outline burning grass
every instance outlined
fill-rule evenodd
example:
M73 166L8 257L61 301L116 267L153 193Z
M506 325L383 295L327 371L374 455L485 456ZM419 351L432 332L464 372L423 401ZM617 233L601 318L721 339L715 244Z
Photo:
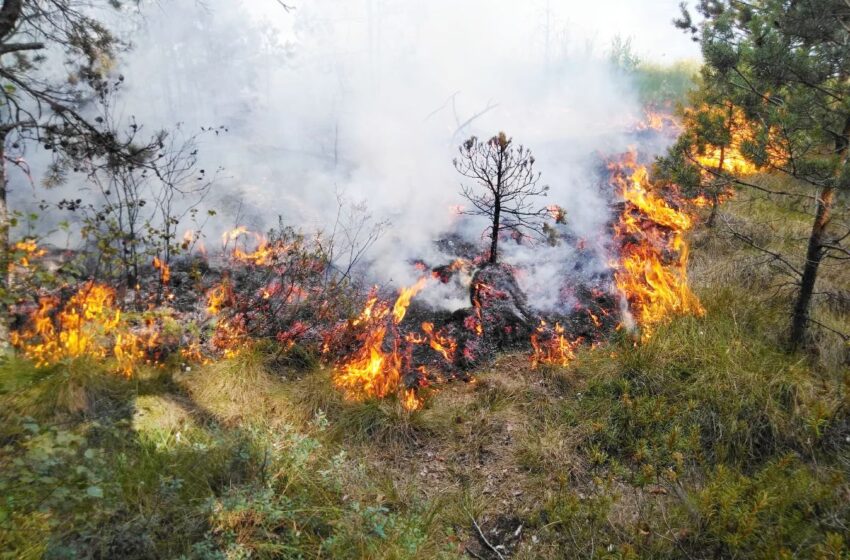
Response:
M352 322L351 326L362 331L357 337L360 348L356 350L349 360L341 364L337 369L333 381L335 386L341 389L349 400L360 401L370 398L383 398L391 394L398 394L400 401L407 410L414 410L420 408L422 403L411 389L402 386L402 372L405 367L409 368L409 351L404 349L405 343L412 341L402 337L398 331L398 326L404 318L407 309L413 296L425 286L426 279L424 278L415 285L401 290L392 308L384 302L378 301L377 294L373 291L360 315ZM389 351L384 351L385 339L389 328L394 330Z
M610 183L622 204L615 204L611 273L598 278L591 284L564 288L582 296L570 314L552 315L531 308L516 279L526 271L504 264L485 264L480 257L456 258L447 265L434 267L414 285L400 290L393 303L373 290L360 310L354 310L361 293L347 277L336 275L327 244L320 236L309 237L283 225L263 236L240 226L222 235L222 265L190 284L185 278L178 282L198 295L195 301L173 289L179 269L155 256L150 269L157 278L149 296L140 286L131 301L123 295L120 302L114 288L89 280L68 297L66 289L43 292L24 325L13 332L13 344L40 367L83 356L113 361L117 372L130 377L140 364L159 365L172 354L189 363L207 363L220 357L232 358L258 341L276 341L285 352L297 347L306 349L334 368L333 383L351 403L394 395L406 410L418 410L425 404L419 388L466 375L463 371L490 360L497 350L529 348L533 367L543 364L567 366L581 344L603 344L615 329L638 327L646 338L656 326L679 314L703 313L687 282L688 250L684 235L693 223L674 185L652 185L646 169L632 152L610 163ZM468 284L471 307L437 322L433 315L413 324L404 320L412 301L428 282ZM167 337L162 322L153 311L165 294L163 310L179 313L177 332ZM575 243L578 251L584 251L584 242L564 234L565 218L561 210L552 217L562 230L551 229L553 243ZM170 303L176 298L187 301L184 309ZM419 261L415 267L427 272L430 267ZM27 246L33 259L39 250ZM126 312L135 306L136 316Z
M688 284L687 269L689 252L684 235L693 225L691 217L685 210L673 206L651 190L646 168L636 162L634 154L630 154L622 161L612 165L613 182L620 188L625 205L616 228L617 241L621 244L620 259L615 276L616 285L628 303L632 314L646 337L650 334L654 326L676 314L691 314L701 315L704 311ZM683 203L674 185L668 188L679 204Z

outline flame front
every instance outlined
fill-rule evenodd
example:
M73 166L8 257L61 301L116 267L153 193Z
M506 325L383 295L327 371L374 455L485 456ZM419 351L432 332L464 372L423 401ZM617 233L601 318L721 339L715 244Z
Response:
M703 314L704 310L688 285L687 276L688 248L683 235L693 224L691 217L682 210L676 208L652 191L646 167L637 163L635 153L630 153L622 161L612 164L613 180L620 188L625 205L616 228L616 236L620 244L620 257L615 274L615 284L628 303L632 313L646 335L651 332L651 328L673 314ZM678 198L678 191L671 185L671 197Z
M120 310L115 307L115 292L111 287L88 281L59 310L60 300L54 296L42 296L39 300L37 309L31 314L27 326L11 333L11 342L40 368L63 360L87 356L102 359L112 355L117 363L117 371L129 377L140 362L144 360L147 349L155 345L158 334L151 330L145 338L131 331L129 326L122 318Z

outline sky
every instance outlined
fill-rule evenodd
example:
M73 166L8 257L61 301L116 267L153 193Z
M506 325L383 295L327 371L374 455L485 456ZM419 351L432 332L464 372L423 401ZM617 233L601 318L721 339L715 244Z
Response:
M678 16L680 0L595 0L591 1L561 0L525 0L521 2L505 2L501 0L493 0L492 5L504 4L517 18L535 20L540 33L540 39L544 39L548 21L550 45L553 50L557 43L566 39L576 47L584 47L588 42L596 49L605 50L615 36L631 39L637 53L644 59L662 63L683 59L698 59L700 54L698 45L671 24L673 18ZM316 0L287 0L295 8L287 15L281 14L281 7L276 0L252 0L245 3L252 15L273 22L283 30L288 29L299 8L306 9ZM355 10L367 11L370 4L377 12L384 6L395 4L388 0L353 0L348 4ZM397 4L411 6L421 4L423 0L408 0ZM462 5L469 0L458 0L455 4Z

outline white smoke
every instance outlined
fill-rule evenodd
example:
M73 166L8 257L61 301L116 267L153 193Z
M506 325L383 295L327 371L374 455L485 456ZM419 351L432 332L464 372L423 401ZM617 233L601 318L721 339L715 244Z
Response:
M392 225L367 256L376 279L391 284L405 284L417 277L411 258L439 265L441 257L433 241L449 229L463 231L474 240L486 224L467 217L460 225L449 207L464 203L458 192L461 178L451 166L459 142L473 134L486 138L502 130L533 151L543 182L552 188L543 203L564 206L572 231L593 241L601 235L608 217L607 202L598 191L595 153L614 153L627 149L625 130L642 112L629 84L607 64L604 51L610 37L587 28L583 18L596 16L593 8L574 13L545 1L516 3L504 0L304 0L287 12L276 0L189 0L147 4L144 19L127 30L134 46L120 67L127 81L120 98L120 112L154 129L179 123L187 130L223 125L230 131L218 137L205 137L200 149L207 168L224 167L224 176L217 182L208 203L222 212L208 232L211 236L240 222L259 229L277 224L278 215L288 224L308 229L331 227L339 191L350 201L365 201L375 219L388 219ZM549 307L559 297L551 288L574 255L569 249L548 248L537 253L505 243L505 259L529 267L522 281L536 306ZM675 14L675 0L650 10L626 8L616 18L625 27L642 13L657 16L654 28L676 36L668 22ZM449 306L460 305L458 297L434 291Z

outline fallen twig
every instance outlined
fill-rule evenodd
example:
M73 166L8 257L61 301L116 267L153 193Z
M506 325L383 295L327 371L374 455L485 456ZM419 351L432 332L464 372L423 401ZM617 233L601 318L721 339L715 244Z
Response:
M470 515L473 525L477 532L482 542L491 550L495 553L500 560L505 560L505 558L498 549L489 542L480 527L477 523L474 517Z

